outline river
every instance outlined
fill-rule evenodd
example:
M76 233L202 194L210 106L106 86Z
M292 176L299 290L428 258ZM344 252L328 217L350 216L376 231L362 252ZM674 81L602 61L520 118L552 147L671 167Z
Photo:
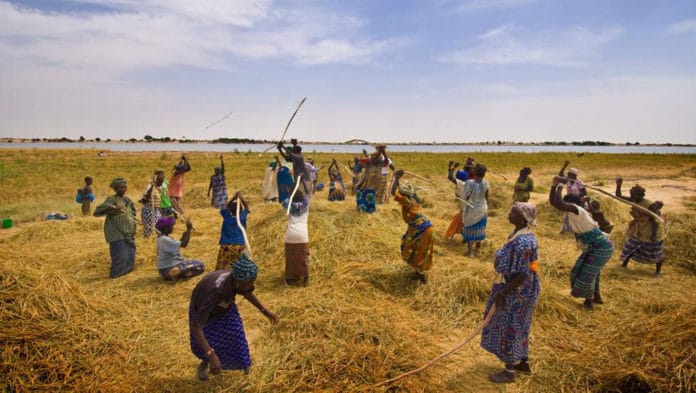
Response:
M581 145L504 145L491 144L480 145L440 144L436 145L388 145L388 151L397 152L461 153L478 152L523 152L527 153L548 152L629 154L639 153L648 154L696 154L696 146L638 145L587 146ZM142 152L147 151L208 152L261 152L267 149L275 151L275 147L268 144L235 144L213 143L195 143L125 142L16 142L12 143L0 143L0 149L82 149ZM372 150L370 145L346 144L329 144L314 143L302 145L304 153L359 153L364 148Z

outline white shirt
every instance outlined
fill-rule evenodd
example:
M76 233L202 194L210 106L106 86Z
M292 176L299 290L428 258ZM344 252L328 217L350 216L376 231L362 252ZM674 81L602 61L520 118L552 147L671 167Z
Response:
M292 214L288 215L288 220L285 239L285 243L296 244L303 244L309 242L308 231L308 226L307 222L309 209L307 209L301 214L296 216Z
M599 225L592 219L592 218L589 212L583 208L575 205L579 213L578 214L574 214L570 212L566 212L568 219L568 223L570 228L572 232L576 234L581 234L590 231Z

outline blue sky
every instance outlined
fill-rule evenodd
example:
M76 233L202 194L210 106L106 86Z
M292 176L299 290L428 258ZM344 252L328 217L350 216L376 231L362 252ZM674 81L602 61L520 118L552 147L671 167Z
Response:
M696 144L696 1L423 0L419 1L367 0L363 1L131 0L62 0L0 1L0 137L141 138L145 136L204 139L227 138L277 139L300 98L308 97L287 134L304 141L343 141L356 138L373 142L584 141ZM230 117L205 129L231 112Z

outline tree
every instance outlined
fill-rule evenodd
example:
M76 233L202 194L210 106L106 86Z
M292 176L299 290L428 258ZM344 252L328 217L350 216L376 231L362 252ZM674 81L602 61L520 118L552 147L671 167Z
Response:
M144 138L144 140L148 142L152 142L152 141L154 138L150 135L145 135Z
M80 136L79 139L80 142L84 142L85 140L84 136Z

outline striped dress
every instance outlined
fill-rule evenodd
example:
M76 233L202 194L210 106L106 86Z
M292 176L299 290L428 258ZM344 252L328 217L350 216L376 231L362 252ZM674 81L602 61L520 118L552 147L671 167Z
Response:
M583 251L577 259L570 273L571 295L577 297L588 299L593 299L595 294L600 290L600 273L602 268L612 256L614 249L613 245L608 236L599 229L597 224L592 218L589 212L580 206L575 205L578 211L578 215L567 211L568 222L571 230L575 235L578 245Z

